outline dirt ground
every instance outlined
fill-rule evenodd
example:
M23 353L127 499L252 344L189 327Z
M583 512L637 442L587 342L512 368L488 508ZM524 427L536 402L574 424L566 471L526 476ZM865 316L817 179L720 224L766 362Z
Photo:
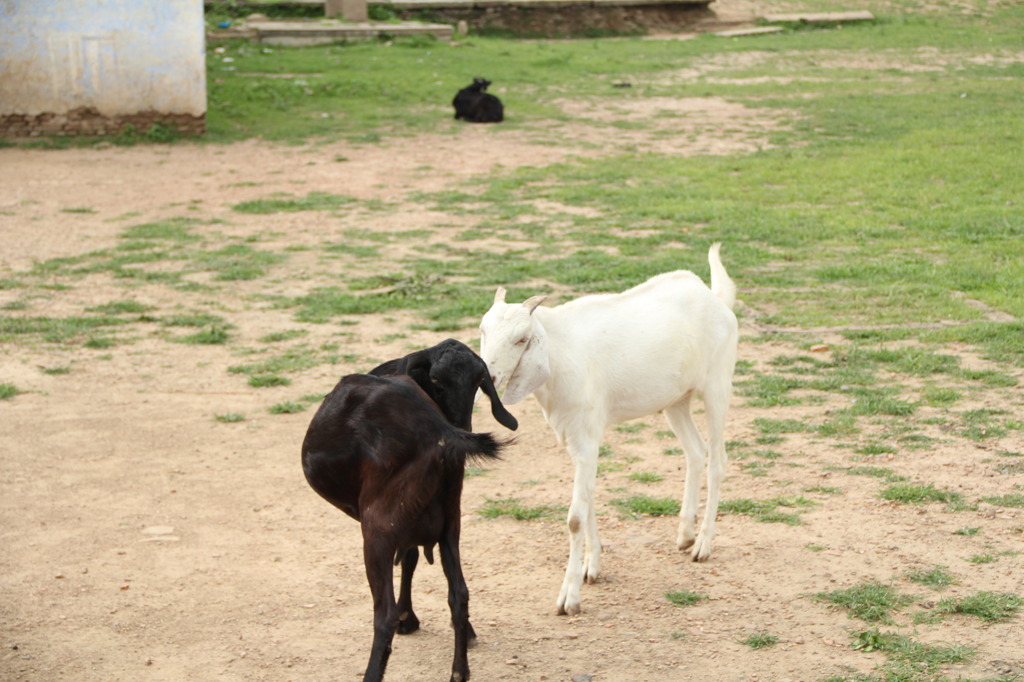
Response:
M351 326L301 324L255 295L300 295L343 271L345 261L317 262L313 251L296 250L266 278L222 288L215 296L220 313L234 326L232 343L220 347L169 343L156 324L111 349L5 342L0 348L0 379L25 391L0 406L0 680L206 680L356 680L362 674L372 637L371 602L362 565L359 526L321 500L305 485L298 450L312 412L269 415L271 404L329 390L340 375L436 342L448 335L412 329L412 314L361 317ZM568 552L564 520L487 520L476 512L490 498L517 498L527 505L568 506L573 471L531 398L511 408L521 422L516 444L503 461L465 482L462 548L478 644L469 654L475 680L714 681L808 681L874 670L884 656L852 650L849 632L870 627L811 597L874 578L919 596L911 611L929 610L937 598L986 591L1023 593L1021 557L1011 551L994 563L969 564L968 555L1020 548L1024 514L983 504L977 511L949 513L942 504L896 505L879 498L877 479L846 474L852 452L804 433L786 435L782 464L769 477L751 477L731 462L723 499L803 494L821 504L802 513L803 525L761 523L742 515L721 515L712 558L698 565L674 547L675 518L622 519L611 501L628 493L681 497L684 460L666 453L663 416L644 418L637 433L609 430L607 442L625 466L602 475L597 490L604 572L597 584L584 586L582 614L557 617L554 605ZM586 129L563 128L565 144L533 144L528 130L468 126L456 134L390 139L379 145L282 147L254 141L230 146L116 147L59 151L0 149L0 278L25 271L36 261L114 246L126 226L187 215L222 221L196 230L230 236L264 235L261 247L323 245L351 226L382 231L427 228L441 241L463 230L472 218L423 210L413 193L449 189L499 168L549 164L575 154L611 154L617 144ZM884 455L882 465L971 498L1009 493L1022 478L994 471L994 451L1024 452L1020 430L979 444L941 437L932 450ZM452 649L441 568L421 564L414 589L422 631L395 640L388 680L446 680ZM292 386L255 389L226 369L268 332L302 328L309 344L333 341L360 359L349 366L322 365L293 375ZM954 678L981 679L1024 672L1024 627L1019 619L985 628L976 619L952 616L914 632L920 641L968 644L979 651L975 661L943 671ZM112 300L132 298L166 313L199 307L212 295L149 285L133 288L98 274L33 298L26 316L66 316ZM678 102L693 130L676 138L674 153L737 152L764 144L758 136L779 121L761 121L724 102L695 99ZM397 203L389 215L298 213L247 216L230 211L233 204L282 192L304 194L313 190ZM844 400L791 408L752 408L736 396L727 438L752 443L757 418L819 420ZM773 356L797 352L787 343L754 343L754 315L744 314L740 358L764 370ZM960 582L941 594L904 580L906 570L947 566ZM674 607L663 595L683 588L709 597L692 607ZM758 651L740 642L758 631L778 635L776 646ZM485 409L477 409L476 429L503 432ZM626 478L635 470L661 473L660 483L637 483ZM0 306L22 297L24 291L0 288ZM987 367L967 348L960 349L966 367ZM729 135L715 130L716 111L730 118ZM684 254L683 268L701 266L703 254ZM983 529L973 538L953 534L965 525ZM743 311L744 273L733 270ZM224 413L245 414L245 422L217 422ZM819 332L807 339L832 345L840 340ZM477 333L469 327L451 335L469 342ZM44 374L46 367L71 367L68 374ZM803 491L839 487L842 495ZM1020 400L1001 408L1022 412Z

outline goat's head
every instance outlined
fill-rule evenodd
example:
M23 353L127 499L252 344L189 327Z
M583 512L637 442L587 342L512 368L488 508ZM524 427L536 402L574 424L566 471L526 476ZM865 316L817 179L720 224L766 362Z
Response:
M542 385L550 375L545 335L542 328L533 313L546 297L534 296L520 304L509 304L505 302L506 289L498 287L492 307L484 316L480 325L481 337L481 355L489 370L495 385L500 389L507 382L503 398L504 402L511 405L520 401Z
M483 78L475 77L472 86L469 87L475 91L482 92L486 90L491 83L492 82Z
M408 374L424 388L451 424L466 431L473 429L471 419L474 400L478 389L484 392L490 400L492 414L499 423L512 430L516 430L519 422L506 410L499 397L483 360L466 345L453 339L448 339L430 348L411 354L408 358Z

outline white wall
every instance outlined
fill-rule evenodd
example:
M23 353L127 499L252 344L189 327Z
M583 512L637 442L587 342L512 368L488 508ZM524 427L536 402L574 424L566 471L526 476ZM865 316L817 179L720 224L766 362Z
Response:
M11 114L65 113L83 107L96 108L102 116L113 117L146 111L203 116L206 110L203 0L0 0L0 116Z

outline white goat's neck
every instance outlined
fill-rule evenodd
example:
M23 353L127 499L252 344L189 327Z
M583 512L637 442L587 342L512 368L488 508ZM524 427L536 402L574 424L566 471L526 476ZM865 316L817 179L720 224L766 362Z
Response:
M559 317L556 309L539 307L532 313L532 330L530 343L536 345L540 351L546 355L550 374L547 380L541 386L534 390L533 394L541 406L545 414L549 413L550 400L553 387L562 381L565 364L561 351L565 348L564 344L557 343L559 332ZM549 327L553 330L555 343L549 341Z

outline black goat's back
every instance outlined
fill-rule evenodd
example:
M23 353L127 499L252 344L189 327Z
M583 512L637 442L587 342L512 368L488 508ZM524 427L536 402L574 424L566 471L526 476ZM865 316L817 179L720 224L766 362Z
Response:
M411 514L420 509L453 480L460 483L467 458L497 458L503 446L489 434L476 434L461 430L449 424L436 405L411 378L404 376L384 377L356 374L344 377L326 397L310 423L302 447L302 465L308 483L323 498L354 518L362 520L361 499L376 499L386 487L396 499L404 499Z

